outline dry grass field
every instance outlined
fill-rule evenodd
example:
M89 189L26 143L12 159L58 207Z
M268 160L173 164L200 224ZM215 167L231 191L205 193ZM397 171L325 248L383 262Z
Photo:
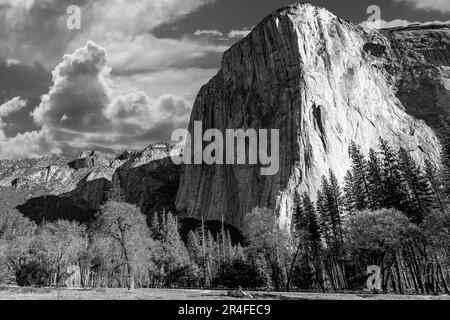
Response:
M9 287L0 287L0 300L108 300L232 300L236 298L227 297L227 291L215 290L159 289L138 289L133 292L123 289L71 289L61 288L60 290L53 288L31 288ZM249 292L255 299L262 300L450 300L450 296L446 295L435 296L421 295L391 295L363 293L350 293L346 294L338 293L332 293L290 292L286 293L274 292Z

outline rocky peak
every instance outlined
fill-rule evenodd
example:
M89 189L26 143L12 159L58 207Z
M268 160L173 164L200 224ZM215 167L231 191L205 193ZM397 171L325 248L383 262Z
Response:
M231 129L280 129L280 171L274 176L260 176L257 166L221 165L184 165L176 203L178 209L186 216L220 221L222 214L229 223L241 228L244 215L255 207L262 206L277 209L281 223L289 224L294 190L309 192L314 198L322 177L331 168L341 181L349 167L348 147L352 141L360 145L364 153L377 145L380 137L387 140L394 146L402 146L411 151L414 157L422 163L426 158L438 164L439 144L432 127L437 116L448 111L450 74L448 66L450 33L447 26L416 27L393 30L369 30L338 18L325 9L306 4L295 4L276 11L267 17L247 36L227 51L223 57L221 71L200 90L192 111L189 129L192 135L194 121L202 121L204 128Z
M97 151L84 151L79 154L77 158L68 164L75 170L83 168L105 167L109 167L113 164L117 157L113 154L110 154Z

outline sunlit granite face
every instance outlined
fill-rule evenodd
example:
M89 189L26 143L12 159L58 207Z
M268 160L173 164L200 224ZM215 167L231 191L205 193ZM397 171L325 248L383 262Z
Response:
M244 165L183 165L176 205L183 216L219 221L223 215L228 223L242 228L244 215L255 207L277 208L281 224L289 224L294 190L307 191L314 197L323 175L331 168L341 181L349 168L348 147L353 140L360 145L364 154L377 145L380 137L389 141L393 147L404 146L421 164L426 158L438 164L439 144L432 127L437 117L448 109L449 93L450 29L445 26L432 26L380 31L365 29L338 18L327 10L306 4L297 4L277 11L267 17L245 38L224 53L221 71L199 91L192 113L188 131L193 132L194 121L202 121L204 128L229 129L280 129L280 170L273 176L261 176L258 166Z

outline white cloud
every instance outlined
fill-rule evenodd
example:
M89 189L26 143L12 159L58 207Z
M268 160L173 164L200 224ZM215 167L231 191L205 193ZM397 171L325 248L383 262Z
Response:
M82 30L69 32L65 27L67 5L73 4L73 0L26 0L12 1L0 0L0 57L13 57L26 65L38 62L53 70L53 84L38 106L32 113L33 120L40 129L36 131L19 134L15 137L6 137L2 130L0 138L0 157L12 158L59 152L67 146L82 148L94 145L115 148L124 148L144 146L168 132L174 127L184 127L188 123L190 107L198 90L217 70L210 66L227 47L214 44L208 41L208 37L196 38L192 36L176 39L158 38L151 33L159 25L172 22L215 0L138 0L131 2L127 0L79 0L82 10ZM61 56L66 52L74 52L64 56L62 63Z
M5 123L4 123L2 118L6 117L22 109L27 105L27 101L19 97L16 97L0 105L0 158L19 158L39 156L51 152L59 153L59 151L53 142L48 142L52 140L48 138L48 132L44 130L37 132L29 132L17 135L11 138L6 136L4 130Z
M147 53L159 46L158 40L150 34L159 25L172 22L215 0L136 0L131 2L127 0L78 0L79 4L82 8L82 29L76 32L67 30L66 23L67 16L66 12L67 6L73 4L73 0L20 0L0 0L0 56L17 58L27 65L36 61L52 68L58 62L63 53L73 51L85 44L89 39L101 45L114 55L113 48L119 45L123 46L121 52L127 52L125 46L136 46L134 42L137 36L142 40L147 36L151 39L144 41L149 45ZM192 46L186 47L186 40L180 42L176 49L179 52L183 52L185 47L189 50ZM200 43L195 47L199 52L203 50ZM161 40L161 47L166 44ZM134 56L128 58L133 61Z
M0 0L0 5L9 5L13 7L17 7L25 9L30 9L33 5L35 2L35 0Z
M163 23L172 22L183 16L196 10L203 5L214 2L213 0L138 0L131 2L128 0L98 0L94 1L90 12L93 24L91 26L90 34L101 33L101 35L119 32L128 35L138 34L149 31Z
M21 61L16 59L6 59L6 65L7 67L11 67L17 65L21 63Z
M397 2L402 2L407 3L413 6L414 8L424 10L433 10L442 12L446 13L450 12L450 1L448 0L394 0Z
M245 29L241 30L233 30L229 32L228 37L231 38L243 38L249 34L252 31L248 29Z
M217 30L195 30L197 31L193 34L196 36L202 36L202 35L218 37L223 37L223 33L221 31Z
M34 131L16 135L17 136L11 138L5 136L3 131L0 129L0 157L10 159L18 159L22 158L39 157L50 154L57 154L61 152L61 150L58 146L52 139L46 130Z
M170 135L170 129L187 126L190 112L190 103L184 96L168 93L152 98L139 89L122 87L114 82L110 75L111 70L107 63L107 51L90 40L84 47L64 56L63 61L53 70L53 84L48 93L43 96L40 105L30 114L41 130L19 134L14 137L7 137L0 129L0 157L11 158L44 155L50 152L60 152L65 147L80 148L88 148L94 145L107 148L127 148L131 145L142 147L153 141L148 139L160 140L164 134ZM18 97L3 104L0 108L0 119L24 107L26 102Z
M217 69L194 68L190 67L181 69L171 68L149 73L139 73L131 75L121 76L114 76L114 80L115 84L121 87L134 87L141 91L144 91L149 97L156 98L169 92L175 92L179 95L184 97L192 104L197 94L202 86L217 73Z
M70 125L78 130L95 131L102 123L102 110L103 106L109 103L110 87L109 68L106 64L106 51L101 47L90 41L83 47L71 54L67 54L63 57L63 61L57 66L53 72L53 85L50 89L49 93L43 96L40 104L32 113L34 121L41 126L56 127L63 126L60 121L65 114L69 119Z
M27 105L27 101L23 99L20 97L16 97L12 99L8 101L7 101L0 105L0 122L1 124L1 119L10 115L13 113L18 111L23 108Z
M123 123L129 124L140 127L145 130L149 130L160 122L167 121L172 121L176 123L187 122L190 110L188 101L182 97L174 95L164 95L156 99L151 99L143 91L133 91L123 94L118 94L113 98L111 102L104 110L105 117L114 123L119 125Z
M175 39L167 39L156 37L151 32L159 25L172 22L206 4L214 2L214 0L138 0L131 2L127 0L101 0L95 2L85 15L86 23L81 33L68 44L69 50L74 50L83 45L87 39L97 42L108 51L111 66L117 72L146 69L152 70L165 68L174 64L181 64L189 59L203 57L210 51L223 51L227 49L196 39L187 38Z
M136 36L132 39L124 39L109 43L104 47L108 50L110 64L116 72L126 72L159 71L175 66L183 67L183 65L194 59L203 58L213 52L223 53L228 47L212 45L202 41L195 41L187 38L177 39L159 39L150 34Z
M382 29L386 28L405 27L411 25L423 25L423 26L435 24L450 24L450 21L437 21L439 20L424 22L411 22L407 20L400 19L396 19L391 21L386 21L382 19L383 20L380 20L378 24L374 24L373 22L370 23L366 21L360 23L360 25L369 28L378 28Z

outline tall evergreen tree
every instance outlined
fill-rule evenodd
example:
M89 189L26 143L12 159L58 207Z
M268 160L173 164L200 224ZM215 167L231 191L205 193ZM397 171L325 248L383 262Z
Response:
M201 245L198 236L198 234L191 230L188 234L187 242L186 247L191 261L195 263L200 266L201 266L202 262L202 255L201 251L202 251Z
M121 203L125 202L125 194L123 189L122 189L119 176L115 173L112 177L112 180L111 185L109 189L106 193L106 200L111 201L121 202Z
M336 289L342 289L347 287L345 277L343 237L343 232L342 219L344 203L338 182L332 171L330 169L329 181L326 176L323 176L322 181L321 191L318 192L317 201L317 209L320 219L321 228L327 244L327 256L328 262L324 265L326 265L327 272L332 280L333 287Z
M417 223L421 223L425 214L431 209L432 200L432 193L430 185L422 173L420 168L407 150L401 147L398 153L399 168L404 187L406 187L408 196L408 215L412 222Z
M183 242L179 233L178 226L177 218L173 216L171 212L168 212L165 216L162 229L163 230L162 249L162 261L165 270L168 276L170 282L177 280L174 277L184 268L189 264L189 256L186 247Z
M316 211L318 215L321 234L323 235L325 240L328 247L331 247L331 236L332 238L331 223L330 218L327 210L325 202L326 202L325 197L321 189L317 192L316 201Z
M325 207L330 220L334 236L338 240L343 240L342 224L342 220L344 204L345 203L342 194L338 181L332 170L330 168L329 173L329 180L325 177L323 177L322 184L322 191L325 197Z
M354 189L356 201L356 206L357 210L369 209L373 209L373 203L369 187L369 183L367 175L367 162L364 156L361 151L360 147L354 142L352 142L349 148L349 154L351 159L352 165L352 172L354 180Z
M153 239L161 241L163 236L162 234L161 225L159 217L159 214L155 211L152 216L149 223L149 227L151 235Z
M445 190L446 201L450 203L450 117L443 117L440 122L440 127L438 131L439 136L441 143L442 149L441 153L442 169L442 180Z
M357 210L357 191L355 187L356 183L355 184L355 179L351 170L348 170L346 175L344 179L344 185L345 207L346 211L350 213L350 214L354 214Z
M433 164L427 159L425 162L424 173L427 180L431 188L433 200L433 207L437 209L444 210L444 202L445 196L443 193L443 189L442 182L438 174L437 170Z
M297 190L294 191L293 206L293 211L292 220L294 229L297 231L305 229L306 224L302 198Z
M367 168L368 172L367 171L368 186L369 192L371 196L372 202L372 209L380 209L384 202L383 185L383 176L381 160L380 160L376 151L371 148L369 152L369 159L367 164Z
M235 248L232 241L231 235L229 230L227 230L225 234L224 250L225 254L225 261L229 261L235 258L236 252Z
M383 186L384 194L382 208L388 208L392 207L401 211L405 211L405 204L407 200L404 192L402 188L402 183L400 173L399 171L397 158L395 152L391 148L388 142L380 138L379 146L380 150L382 168L383 182Z
M317 215L314 204L309 195L305 192L302 197L304 210L304 215L307 222L306 225L310 240L313 244L313 246L318 248L321 240L321 236L320 227L317 217Z

